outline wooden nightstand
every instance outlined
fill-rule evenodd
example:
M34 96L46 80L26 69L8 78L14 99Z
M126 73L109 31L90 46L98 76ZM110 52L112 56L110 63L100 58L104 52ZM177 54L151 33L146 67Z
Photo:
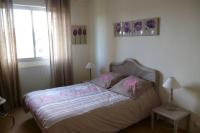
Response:
M154 129L154 119L155 115L163 116L164 117L169 119L173 121L174 127L174 133L177 133L178 131L178 125L179 121L187 118L187 131L189 128L189 122L190 116L190 112L185 110L178 107L177 108L177 109L172 111L167 109L167 105L160 105L162 106L152 109L152 122L151 120L152 129Z

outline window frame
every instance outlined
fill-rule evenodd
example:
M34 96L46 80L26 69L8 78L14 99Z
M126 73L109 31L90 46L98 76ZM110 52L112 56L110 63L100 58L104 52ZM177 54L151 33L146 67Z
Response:
M35 32L33 18L33 11L46 11L46 8L43 6L36 6L26 5L14 4L13 7L13 9L17 9L30 10L31 12L31 20L32 28L31 26L32 31L33 43L34 57L30 58L19 58L17 59L19 63L20 62L26 62L41 61L48 60L47 58L39 57L36 56L36 43ZM14 14L14 11L13 12Z

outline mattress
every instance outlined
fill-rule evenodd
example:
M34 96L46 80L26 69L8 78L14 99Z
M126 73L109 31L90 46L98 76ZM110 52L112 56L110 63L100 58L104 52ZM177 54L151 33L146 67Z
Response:
M107 132L109 133L116 132L141 120L150 114L152 108L158 106L159 102L158 96L153 88L149 88L143 95L138 98L134 100L129 97L124 96L105 89L88 82L88 83L79 84L70 86L55 88L46 90L36 91L28 94L24 97L24 101L26 110L31 112L36 120L38 124L44 133L56 133L60 132L65 133L75 133L73 132L92 133L94 132L99 133Z

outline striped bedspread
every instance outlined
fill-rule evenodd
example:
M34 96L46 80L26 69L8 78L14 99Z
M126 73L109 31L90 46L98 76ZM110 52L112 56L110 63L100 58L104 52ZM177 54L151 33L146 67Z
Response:
M27 110L32 112L36 117L44 128L46 129L59 122L65 119L85 113L100 107L107 106L108 106L117 102L129 99L130 98L107 90L99 87L93 84L88 82L88 83L79 84L70 86L63 87L37 91L29 93L24 97L24 102Z

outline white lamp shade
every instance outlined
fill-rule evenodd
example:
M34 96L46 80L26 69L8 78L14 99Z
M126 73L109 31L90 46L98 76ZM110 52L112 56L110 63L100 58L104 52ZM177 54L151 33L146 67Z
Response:
M164 82L163 87L164 87L168 89L172 89L170 88L175 89L181 88L180 84L178 82L174 77L170 77Z
M91 69L95 67L95 64L94 64L90 62L89 61L85 67L87 69Z
M0 105L5 103L6 101L6 99L5 99L0 96Z

